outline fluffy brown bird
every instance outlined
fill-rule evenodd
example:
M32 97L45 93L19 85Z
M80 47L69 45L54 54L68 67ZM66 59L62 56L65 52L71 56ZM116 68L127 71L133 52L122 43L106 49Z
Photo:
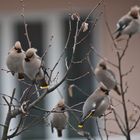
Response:
M62 137L62 133L63 129L65 129L68 119L68 115L66 111L65 112L65 107L64 100L60 100L53 110L53 112L51 116L51 123L52 133L54 131L53 128L56 128L58 137Z
M24 72L23 65L23 61L25 57L25 54L22 48L20 41L16 41L14 46L9 50L8 55L6 62L8 68L11 72L13 76L15 73L18 73L18 79L24 79Z

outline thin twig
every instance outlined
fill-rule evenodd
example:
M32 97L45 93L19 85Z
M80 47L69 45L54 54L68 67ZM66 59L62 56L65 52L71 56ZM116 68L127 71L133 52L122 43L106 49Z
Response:
M73 81L80 80L80 79L85 77L90 74L89 73L89 72L87 72L78 77L74 78L67 78L67 81Z
M129 42L131 38L130 36L129 36L126 42L126 44L124 49L122 53L123 54L121 54L119 59L121 60L124 56L129 46Z
M124 127L123 129L117 117L116 112L113 108L113 110L114 116L117 124L122 133L126 136L126 131L125 133Z
M10 111L11 105L10 104L6 98L6 97L3 96L4 101L6 102L9 108Z
M22 117L21 117L16 129L11 135L7 136L8 139L15 137L15 136L20 128L21 124L22 126L23 121Z
M131 129L130 127L130 131L129 129L130 132L134 130L140 121L140 116L139 116Z
M0 96L4 96L10 98L11 100L11 96L8 95L3 93L0 93ZM18 99L14 97L13 99L18 103L19 103Z
M37 97L41 96L40 95L39 90L36 84L35 85L35 90L36 88L35 92L37 93Z
M111 134L119 135L120 136L125 136L123 134L118 132L107 129L106 131ZM104 130L104 128L99 128L102 130Z
M91 140L91 137L89 133L84 131L79 131L75 128L74 127L68 120L67 123L71 129L77 133L79 135L84 137L88 140Z
M5 125L4 124L0 124L1 127L5 127Z
M15 94L16 89L14 87L12 95L10 102L11 105L13 102L13 101Z
M108 140L109 137L107 129L107 123L106 116L104 116L104 129L106 137L106 140Z
M97 129L100 139L103 140L102 133L101 135L100 129L97 118L96 117L96 121Z
M102 55L98 53L94 47L91 47L92 51L101 58L105 61L112 65L114 67L118 69L118 66L110 61L106 58L102 56Z
M83 22L85 22L86 23L89 18L92 13L93 15L93 12L105 1L103 0L102 0L98 2L96 6L92 9ZM82 29L82 26L81 26L77 35L79 35Z
M22 11L21 15L23 19L24 27L25 31L25 35L27 39L29 48L31 48L31 43L28 32L28 24L26 22L24 14L25 8L24 0L20 0L20 1L22 5Z
M125 55L129 45L128 46L131 37L129 36L126 43L125 47L122 53L120 53L117 51L116 52L118 63L118 70L120 81L120 89L122 94L121 98L122 96L122 103L124 104L122 104L124 115L124 119L126 127L125 130L123 130L117 118L114 110L113 109L114 115L114 116L119 127L122 132L126 138L127 140L131 140L130 132L129 123L127 109L125 96L124 91L124 86L123 88L124 83L123 83L122 68L122 59L123 59ZM117 48L118 48L116 43L113 38L109 25L105 16L105 22L110 36L113 42L115 49L117 50Z
M87 97L88 97L87 93L77 86L78 85L73 84L71 86L70 84L71 91L74 87L76 89L82 94Z
M99 19L103 13L102 11L97 18L96 18L94 23L91 28L85 36L81 39L79 39L81 40L77 42L77 46L78 45L84 41L86 40L86 38L91 34L89 33L93 33L90 31L94 31L93 30L97 24L97 23Z
M131 73L134 68L134 66L133 66L128 70L130 71L125 72L127 73L122 74L122 77L126 76L130 73Z
M65 46L58 60L55 64L51 71L50 76L48 82L50 85L52 75L55 69L64 55L68 45L71 34L71 21L69 17L69 31L68 36L66 41Z
M74 108L81 105L82 104L84 104L84 102L80 102L71 106L70 107L70 108Z
M41 61L42 63L44 59L48 51L48 50L47 48L41 57ZM53 36L52 35L50 41L54 40L53 39ZM53 45L49 44L49 46L48 44L49 48Z
M31 122L24 128L14 135L17 136L24 132L25 131L26 131L32 127L35 127L36 126L44 120L44 117L40 116L42 117L35 119Z
M128 102L132 104L132 105L136 107L140 110L140 106L133 102L134 101L128 100Z

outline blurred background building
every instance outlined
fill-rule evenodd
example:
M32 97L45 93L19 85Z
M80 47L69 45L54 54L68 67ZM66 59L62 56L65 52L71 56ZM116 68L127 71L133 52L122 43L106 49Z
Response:
M97 0L88 0L84 1L78 0L58 0L60 1L51 0L45 1L47 0L24 0L24 14L26 21L28 25L29 36L32 43L32 47L38 48L38 54L41 56L47 47L49 51L46 57L46 61L47 67L51 69L57 61L63 50L67 37L69 30L68 21L69 13L77 12L81 14L79 15L84 19L87 15L95 6L99 1ZM28 44L26 38L24 34L24 28L23 19L21 15L23 10L21 4L20 0L0 0L0 63L0 67L7 70L5 63L6 58L8 50L13 46L16 40L20 40L25 50L28 48ZM86 43L83 43L77 51L77 60L80 60L85 53L88 52L90 45L96 46L96 49L100 51L101 54L109 59L115 63L116 61L115 54L112 50L113 43L108 33L104 20L104 13L98 20L97 24L95 28L87 39ZM127 71L134 64L134 70L126 79L129 85L128 98L140 105L139 101L140 97L139 89L140 77L139 75L140 67L139 61L140 57L139 53L140 51L139 43L140 34L136 34L131 40L129 49L123 62L124 71ZM94 22L99 12L106 10L106 19L108 22L113 33L115 31L116 25L117 20L130 9L131 6L138 5L140 6L140 0L105 0L105 10L103 5L98 8L95 13L92 14L89 22ZM19 137L14 138L14 140L24 140L22 139L34 140L57 139L56 133L52 134L51 133L50 127L47 127L47 124L43 124L36 127L31 128L31 130L27 131ZM16 79L9 74L3 71L0 71L0 92L9 95L15 86L20 97L20 92L24 89L24 85L19 83ZM91 75L83 80L75 82L80 88L89 94L93 91L96 86L96 82ZM59 90L66 99L67 97L67 104L72 105L87 98L80 95L77 90L73 98L69 98L66 89L67 83L64 83ZM58 91L54 91L54 93L48 95L42 104L42 106L46 106L51 109L61 97L58 93ZM88 66L85 63L81 68L80 64L72 69L73 73L72 78L76 77L81 74L87 71ZM97 133L95 122L91 120L87 125L87 129L96 137ZM64 60L57 68L55 72L54 77L58 71L60 80L64 74L65 70ZM78 139L77 135L73 131L69 129L65 132L65 136L63 139L69 138ZM0 123L4 122L4 118L6 113L6 109L0 108ZM69 48L66 55L69 59L71 56L71 43L73 42L73 38L70 38ZM134 140L138 140L140 137L140 128L134 134ZM118 128L112 123L108 126L115 131L118 131ZM93 59L93 64L96 64L99 57L95 56L91 56ZM13 121L11 125L15 126L16 122ZM111 137L111 140L115 140L115 137ZM2 131L0 127L0 137ZM69 81L68 84L72 84ZM41 113L37 114L41 116ZM124 139L119 138L120 140ZM30 121L30 119L26 122Z

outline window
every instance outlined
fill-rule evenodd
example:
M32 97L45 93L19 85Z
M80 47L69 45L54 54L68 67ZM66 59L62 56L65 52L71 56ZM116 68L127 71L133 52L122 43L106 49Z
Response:
M41 56L46 48L48 47L51 36L55 36L51 43L52 47L49 50L49 52L46 57L46 63L49 68L53 66L57 61L61 54L67 38L69 27L68 18L62 15L53 14L50 16L40 16L38 20L32 20L32 18L26 21L28 24L28 29L29 37L31 41L33 47L38 49L38 55ZM3 22L4 29L3 32L6 33L3 40L3 44L6 44L6 47L1 47L0 50L3 54L1 57L5 56L8 52L9 46L12 47L11 45L17 40L21 41L21 43L25 51L28 49L28 43L26 38L24 34L25 32L24 26L23 22L22 22L17 19L12 20L10 17L8 22L7 21ZM52 138L56 138L56 131L54 132L55 134L51 134L50 126L47 130L45 122L41 123L41 124L31 128L31 129L26 131L19 137L16 139L30 139L28 140L35 139L41 139ZM90 70L88 74L80 80L72 81L67 82L68 85L72 84L76 85L88 95L94 91L94 81ZM75 55L73 60L78 61L84 58L82 57L89 52L91 42L92 43L94 39L92 31L89 36L82 43L77 45L76 51L76 55ZM86 60L81 64L77 64L72 67L72 74L68 78L72 79L80 76L85 74L89 70L89 66ZM59 96L57 91L53 91L56 93L52 93L45 98L39 105L40 107L52 109L52 108L61 97ZM87 97L80 93L78 90L74 89L74 93L73 98L67 97L67 102L69 106L76 104L79 102L84 102ZM68 64L70 60L73 43L75 21L72 21L72 33L71 37L69 41L67 52L66 52ZM12 89L18 85L18 91L19 95L27 87L21 82L17 82L17 81L12 84L13 80L9 81L9 79L7 79L11 88ZM31 114L25 122L27 124L36 118L43 116L43 112L38 112L33 109ZM96 135L95 129L95 123L93 118L86 123L87 127L87 131L91 131L92 135ZM60 72L59 79L63 78L64 70L65 65L61 62L56 71L54 75ZM78 137L77 133L76 135L70 127L67 132L65 137L72 138ZM77 128L78 121L76 121L74 117L70 118L70 123L74 125L75 128ZM81 40L87 33L82 33L77 40ZM64 90L63 95L68 95L65 87L59 89ZM82 105L76 109L82 109ZM89 56L94 59L94 55ZM4 87L3 91L8 87ZM81 117L79 113L78 119ZM1 87L2 85L2 78L1 80ZM8 36L11 39L7 39ZM65 83L61 86L65 86ZM9 23L7 25L4 23ZM10 77L14 79L11 75ZM28 80L27 82L32 82ZM4 63L4 67L6 67L5 65ZM0 65L3 66L3 64ZM84 15L83 18L84 20Z
M42 22L34 21L26 21L28 24L28 30L29 36L32 46L38 50L37 54L42 57L44 44L43 39L43 24ZM31 140L32 139L45 139L45 129L44 122L43 122L38 125L34 126L36 127L31 127L29 131L28 130L23 133L21 137L21 140L27 139ZM23 46L25 52L28 48L29 48L26 36L24 35L25 31L24 25L23 22L18 22L16 23L15 24L15 40L19 40ZM41 115L43 119L43 112L34 110L32 110L30 116L26 118L25 123L28 127L28 124L32 122L35 118L36 120L37 121L33 123L35 124L40 119L41 121ZM19 93L22 93L27 87L28 86L22 83L19 83ZM44 99L39 105L40 107L44 108ZM28 93L26 94L34 93L33 92L33 90L31 90L30 93L26 92ZM31 99L34 100L34 96L32 96ZM29 84L30 83L32 82L28 80ZM30 95L26 95L28 96Z
M78 86L78 88L84 92L85 92L86 95L83 94L75 88L74 87L73 93L74 93L72 98L70 97L68 97L68 102L69 106L85 101L88 96L94 91L94 87L95 83L94 82L94 78L89 68L89 66L86 60L85 60L81 63L77 64L77 63L72 67L70 76L67 78L74 79L87 73L88 71L89 73L87 75L79 80L72 81L68 81L68 85L74 84L74 85ZM87 38L79 44L78 44L76 48L76 52L74 56L74 61L77 62L83 60L90 49L90 45L91 45L93 40L94 40L93 36L93 32L91 30L91 32ZM67 52L67 58L68 64L71 62L69 62L72 56L72 48L73 46L75 33L76 21L72 21L71 24L71 28L72 28L71 32L71 36L69 42ZM91 134L95 136L96 134L95 129L96 131L95 123L93 119L89 119L85 124L86 126L86 131L90 132ZM67 37L68 36L69 28L69 19L65 18L67 19L64 19L65 34L64 36ZM74 116L73 114L74 112L69 115L73 116L74 117L70 117L70 123L76 128L77 128L78 122ZM72 129L69 129L68 136L69 138L76 137L80 137L75 133L74 133ZM87 32L81 32L78 38L78 41L82 40L87 34ZM83 16L82 15L80 22L80 24L84 21L85 17ZM83 104L79 106L75 109L81 110L83 105ZM90 58L94 59L94 57L92 53L90 54ZM79 115L78 120L81 118L80 114L76 114ZM65 38L65 39L66 40L68 38ZM89 26L91 26L90 24Z

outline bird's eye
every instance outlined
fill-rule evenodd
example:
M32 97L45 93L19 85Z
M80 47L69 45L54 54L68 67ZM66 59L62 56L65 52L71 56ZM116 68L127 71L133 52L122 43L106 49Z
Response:
M102 64L100 64L100 66L102 69L106 69L106 65Z
M14 47L14 49L18 52L16 53L21 53L23 51L19 48Z

